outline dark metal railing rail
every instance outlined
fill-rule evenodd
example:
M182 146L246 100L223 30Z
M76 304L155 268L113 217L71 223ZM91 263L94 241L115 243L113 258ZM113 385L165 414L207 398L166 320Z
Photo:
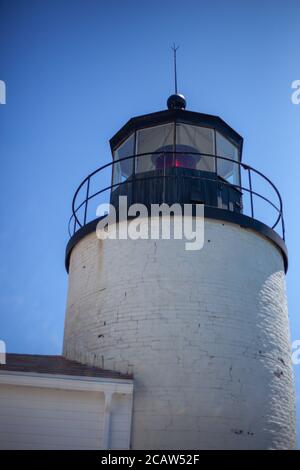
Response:
M91 173L84 179L75 192L72 203L72 213L68 226L70 238L78 230L96 217L94 217L88 220L88 209L89 201L93 199L107 191L112 190L125 184L134 184L136 180L135 175L135 158L144 158L155 155L164 156L164 171L166 167L165 163L167 155L185 154L213 158L215 161L215 168L217 168L218 159L230 162L238 166L240 184L234 184L222 179L222 185L229 187L238 189L241 193L245 192L249 194L250 198L250 217L255 218L255 211L254 196L268 203L276 212L276 217L271 227L273 229L280 227L279 233L285 241L285 228L284 224L282 199L278 190L271 180L257 170L246 164L222 156L193 152L183 152L169 151L167 152L153 152L133 155L105 164ZM90 184L93 178L109 167L113 170L113 166L129 159L133 160L133 173L130 178L122 182L111 184L90 194ZM269 188L271 188L275 197L275 202L271 201L270 199L254 190L253 189L253 175L259 176ZM166 178L178 178L178 175L164 175L147 176L138 178L139 182L144 180ZM192 175L187 178L210 181L207 177ZM242 170L247 175L248 187L242 184L243 177ZM78 201L82 192L85 198L80 202ZM79 216L79 212L83 207L83 215ZM211 180L215 182L215 178ZM185 178L188 176L181 176ZM261 218L258 219L262 222Z

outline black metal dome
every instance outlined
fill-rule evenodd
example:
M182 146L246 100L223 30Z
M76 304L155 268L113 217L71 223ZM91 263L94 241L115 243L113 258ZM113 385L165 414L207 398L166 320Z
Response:
M186 107L186 101L185 97L181 94L173 94L168 98L167 103L168 110L169 109L185 109Z

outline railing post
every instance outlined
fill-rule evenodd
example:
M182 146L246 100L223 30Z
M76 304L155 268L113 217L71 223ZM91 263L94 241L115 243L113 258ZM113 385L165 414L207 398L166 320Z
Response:
M87 211L87 209L89 194L90 178L88 178L87 183L86 197L85 202L84 220L84 225L86 225Z
M251 211L251 217L254 218L254 214L253 199L252 187L251 172L250 168L248 168L248 173L249 185L250 195Z
M169 155L165 153L163 153L163 163L164 161L163 168L163 199L162 197L163 201L162 201L164 204L165 200L165 193L166 177L166 155Z

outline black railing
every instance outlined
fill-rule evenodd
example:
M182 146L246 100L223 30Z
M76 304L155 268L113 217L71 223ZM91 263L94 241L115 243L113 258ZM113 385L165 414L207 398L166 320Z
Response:
M84 179L75 192L72 203L72 214L69 221L69 233L70 237L76 233L80 228L96 218L96 212L89 218L88 211L90 201L95 199L106 192L109 192L106 203L110 202L110 191L125 184L129 184L134 185L137 180L135 176L136 159L149 157L154 155L163 156L164 164L163 170L166 170L166 157L170 155L176 156L176 154L184 155L184 154L210 158L214 159L215 170L218 166L218 160L223 160L238 166L239 184L233 184L222 178L222 185L239 190L242 194L246 193L249 197L248 205L246 204L243 195L243 213L264 223L265 214L264 211L257 211L254 198L264 201L276 212L271 223L267 223L272 229L276 229L280 236L285 240L285 228L284 224L282 199L278 190L271 180L257 170L246 164L222 156L193 152L181 152L171 151L169 152L153 152L133 155L105 164L91 173ZM122 182L113 183L107 186L98 189L91 194L90 185L96 177L107 169L113 170L114 165L119 164L127 160L133 160L133 172L130 178ZM254 189L253 176L261 178L259 186L263 183L267 192L272 191L272 199ZM155 175L139 177L138 181L163 178L178 178L178 176L167 174L164 171L162 175ZM208 177L193 175L188 178L210 181Z

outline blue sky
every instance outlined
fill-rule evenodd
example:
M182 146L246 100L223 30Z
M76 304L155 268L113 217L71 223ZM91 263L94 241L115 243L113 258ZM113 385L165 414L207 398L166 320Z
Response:
M291 103L291 82L300 78L299 51L299 30L300 3L296 0L233 1L156 1L45 0L33 1L1 0L0 5L0 79L7 83L7 104L0 106L1 197L0 202L1 225L0 238L1 253L0 276L0 338L5 340L9 351L16 352L60 354L61 350L67 287L67 276L64 266L64 250L68 240L67 227L73 193L80 181L91 171L110 160L109 138L132 116L165 109L167 96L173 91L172 60L170 46L174 41L181 45L178 54L178 73L179 89L187 97L188 109L220 116L244 137L244 160L271 177L283 196L290 265L287 280L288 297L292 340L300 339L299 300L299 221L298 196L300 165L300 107ZM300 364L295 369L298 396L300 396Z

